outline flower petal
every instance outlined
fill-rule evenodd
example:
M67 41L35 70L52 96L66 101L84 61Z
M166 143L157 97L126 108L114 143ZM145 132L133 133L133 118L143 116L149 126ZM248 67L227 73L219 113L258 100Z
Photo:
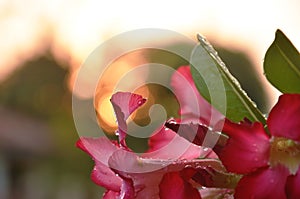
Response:
M160 190L159 195L161 199L170 199L168 198L177 199L191 199L189 198L197 199L201 199L200 193L199 193L198 189L194 188L191 184L184 180L182 176L181 177L180 172L169 172L171 173L166 173L163 177L161 182L159 186Z
M120 149L113 154L110 159L109 162L110 167L124 179L131 179L133 183L134 190L137 198L158 198L159 190L158 184L159 184L163 175L167 171L163 171L160 169L166 167L162 163L162 161L158 161L157 164L152 164L142 160L135 154L131 152L124 150Z
M103 199L118 199L120 194L119 192L115 192L110 190L107 190L103 195Z
M194 119L190 121L202 122L208 126L213 126L219 121L224 119L224 116L210 105L199 93L194 83L190 70L190 66L182 66L177 69L177 72L174 73L171 79L171 85L174 89L175 95L179 101L180 107L180 113L183 117L191 119Z
M300 188L299 190L300 184L300 166L296 174L297 175L292 175L288 177L286 185L286 190L287 198L291 199L295 199L299 198L300 194Z
M220 161L213 159L204 159L182 160L174 161L163 159L152 159L142 158L131 152L127 151L123 149L121 149L114 152L114 153L109 160L109 164L111 168L122 178L132 179L133 183L135 192L137 198L158 198L159 194L159 185L164 174L171 172L178 172L190 167L192 169L199 167L209 167L214 168L219 171L225 171L225 169L222 165ZM190 173L184 172L182 176L187 182L191 177Z
M202 157L206 157L208 154L212 152L212 150L210 149L205 149L190 142L189 142L185 139L179 136L174 132L170 129L166 128L161 128L160 130L149 138L149 149L146 153L142 155L143 157L152 158L156 158L173 160L184 159L190 159Z
M279 99L277 103L273 108L270 113L267 121L268 127L272 135L280 137L284 137L295 140L300 142L300 130L299 132L300 126L300 94L284 94L279 97Z
M121 176L122 180L123 178L120 194L120 198L123 199L131 199L135 198L135 192L133 183L132 179L124 177L125 176Z
M116 192L120 191L120 189L122 182L121 178L115 175L115 174L108 166L108 161L113 152L117 150L118 148L110 142L107 138L103 137L95 139L93 138L81 138L76 142L77 147L81 149L87 153L92 157L95 162L95 166L92 172L91 177L92 179L95 183L108 189Z
M235 195L234 195L236 199L253 199L251 198L260 199L273 198L284 199L286 198L285 189L285 184L287 177L289 173L288 169L281 165L272 168L268 167L265 167L258 170L257 171L243 177L239 182L237 186L235 191Z
M269 158L270 152L270 148L269 137L265 132L262 124L257 122L256 122L251 125L247 123L243 123L239 124L233 123L227 120L224 126L223 132L229 136L226 146L222 150L219 156L222 161L224 165L228 170L228 171L241 174L245 174L253 171L260 167L267 166Z
M227 140L227 136L224 135L210 130L205 126L201 125L202 124L184 123L177 122L174 120L170 120L165 123L165 126L171 129L175 132L182 137L195 144L199 146L210 148L212 148L214 152L219 153L226 144ZM212 153L209 157L216 158L218 157L214 153L214 157L212 156L213 154Z
M120 143L122 146L126 146L125 139L126 138L127 126L126 121L128 118L132 113L134 111L139 107L143 105L146 101L146 99L142 98L142 96L128 92L118 92L114 94L113 93L111 100L115 113L117 119L118 125L119 139Z

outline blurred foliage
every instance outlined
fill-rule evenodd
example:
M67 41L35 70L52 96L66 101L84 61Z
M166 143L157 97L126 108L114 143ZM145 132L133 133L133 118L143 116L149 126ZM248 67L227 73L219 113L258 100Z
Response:
M68 71L57 65L51 57L42 57L29 62L15 71L1 86L0 100L2 104L9 106L15 109L21 110L40 117L48 117L57 113L62 108L67 110L68 106L63 104L65 97L68 101L69 95L65 86L65 77Z
M64 67L58 65L49 54L26 63L16 71L1 84L0 89L0 104L28 115L28 117L38 118L44 122L50 127L52 135L54 148L51 153L43 155L45 157L24 157L22 162L16 162L17 166L11 168L12 175L23 166L22 171L27 170L42 170L41 175L46 175L49 194L46 198L54 198L57 189L61 189L60 185L63 179L67 176L82 179L81 184L83 190L87 193L93 193L96 186L89 180L89 176L93 166L92 160L78 149L75 148L75 143L79 138L74 125L72 115L72 101L71 94L67 86L67 80L68 70ZM83 198L94 198L90 195ZM78 164L78 162L83 162L83 164ZM46 132L37 132L41 134ZM16 179L18 176L14 176Z

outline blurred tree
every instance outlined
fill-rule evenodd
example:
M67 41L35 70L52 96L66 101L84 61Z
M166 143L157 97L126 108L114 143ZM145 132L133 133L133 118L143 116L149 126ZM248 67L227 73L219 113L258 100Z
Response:
M49 57L41 57L35 60L31 61L27 63L22 67L15 71L1 86L0 100L2 104L11 107L15 109L22 110L28 113L42 117L48 117L56 113L60 108L66 108L63 103L64 101L64 97L68 97L69 94L66 88L64 83L67 70L57 65L57 64L53 59Z
M51 134L44 136L50 137L53 145L51 152L42 155L36 155L42 148L35 148L36 152L33 152L32 156L28 156L19 150L19 157L14 161L9 163L14 179L21 179L25 171L39 171L38 176L41 180L47 181L47 186L39 185L44 192L48 194L46 198L54 198L59 197L57 192L63 189L61 184L65 182L66 176L74 176L70 178L80 178L84 176L83 180L79 180L77 183L81 188L81 191L85 193L81 198L91 198L95 197L94 191L96 187L89 179L89 172L92 168L92 160L74 147L78 137L73 121L72 112L72 98L66 84L68 72L67 67L63 67L57 64L49 54L26 63L18 69L0 85L0 104L12 112L20 113L24 117L30 118L35 121L36 125L31 130L38 134ZM37 137L25 130L27 123L18 122L17 118L13 117L12 125L19 125L19 132L14 134L16 139L21 136L31 136L27 142L40 142ZM47 126L48 131L45 131L38 127L42 123ZM41 179L50 173L51 178ZM75 162L84 162L84 164L78 164ZM43 147L43 142L39 145ZM18 172L20 169L23 173ZM6 127L12 129L12 127Z

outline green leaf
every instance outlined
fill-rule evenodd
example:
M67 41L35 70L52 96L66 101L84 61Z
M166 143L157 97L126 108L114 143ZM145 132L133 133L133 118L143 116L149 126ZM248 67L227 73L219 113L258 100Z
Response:
M244 119L245 117L252 121L259 121L264 124L266 123L265 118L257 108L254 102L248 97L246 93L241 87L237 80L231 75L224 63L220 58L217 53L206 39L199 35L198 34L198 39L200 43L194 50L191 59L191 66L192 74L196 85L198 89L202 96L229 119L233 121L238 122Z
M283 93L300 93L300 56L297 50L286 36L279 30L277 30L274 41L269 48L266 53L264 61L264 68L265 74L270 83Z

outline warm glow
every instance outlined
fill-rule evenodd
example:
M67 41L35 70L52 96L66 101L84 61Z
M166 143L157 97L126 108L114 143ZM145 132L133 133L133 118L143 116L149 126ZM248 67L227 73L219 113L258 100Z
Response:
M101 125L107 132L114 132L111 130L115 130L116 126L115 119L110 101L111 95L117 91L131 91L146 97L149 95L148 89L146 87L136 87L136 82L141 82L141 86L144 84L145 79L147 76L147 71L144 70L137 75L133 77L131 76L127 77L127 81L119 83L119 80L123 79L128 72L132 69L145 63L145 59L143 58L142 51L137 51L125 55L119 58L112 63L108 66L107 66L105 71L99 79L98 82L95 99L95 106L98 113L98 118ZM83 86L77 94L83 97L87 97L84 93L86 87ZM88 86L88 84L84 86Z
M97 98L96 105L96 106L98 121L101 126L105 131L109 133L113 133L117 128L116 117L111 103L110 100L113 93L109 92L108 91L105 95L101 95L101 98ZM135 90L134 89L134 93L141 95L145 98L147 99L147 101L145 105L141 107L140 111L142 111L142 114L138 115L137 116L137 112L135 112L130 116L129 120L139 119L143 119L144 117L148 115L148 113L144 111L148 111L150 106L153 104L153 99L150 94L148 89L146 85Z
M2 11L0 17L0 24L2 28L0 32L1 53L0 68L0 80L4 79L15 68L30 59L44 53L49 49L58 61L71 65L72 72L76 71L92 51L100 44L114 35L127 31L139 28L159 28L170 29L186 35L195 40L196 32L205 35L208 39L225 47L245 50L251 57L258 70L262 75L262 64L264 54L274 37L275 29L280 28L300 50L300 29L299 22L300 14L299 10L300 4L298 0L286 1L262 1L258 0L246 1L231 0L227 1L185 1L178 3L171 1L158 1L144 2L136 0L128 1L104 1L91 0L87 1L73 0L60 1L56 0L50 1L42 0L16 1L0 0ZM132 67L131 63L122 63L118 70L107 71L112 74L101 83L107 87L112 87L123 74ZM268 89L272 95L272 104L277 98L273 90L269 85ZM71 74L71 87L77 75ZM113 49L117 52L122 46L117 45ZM88 83L84 86L88 87Z
M102 98L103 99L99 102L97 110L99 115L103 121L105 123L112 128L117 128L116 119L116 117L115 117L112 105L110 101L111 95L107 95L106 97Z

